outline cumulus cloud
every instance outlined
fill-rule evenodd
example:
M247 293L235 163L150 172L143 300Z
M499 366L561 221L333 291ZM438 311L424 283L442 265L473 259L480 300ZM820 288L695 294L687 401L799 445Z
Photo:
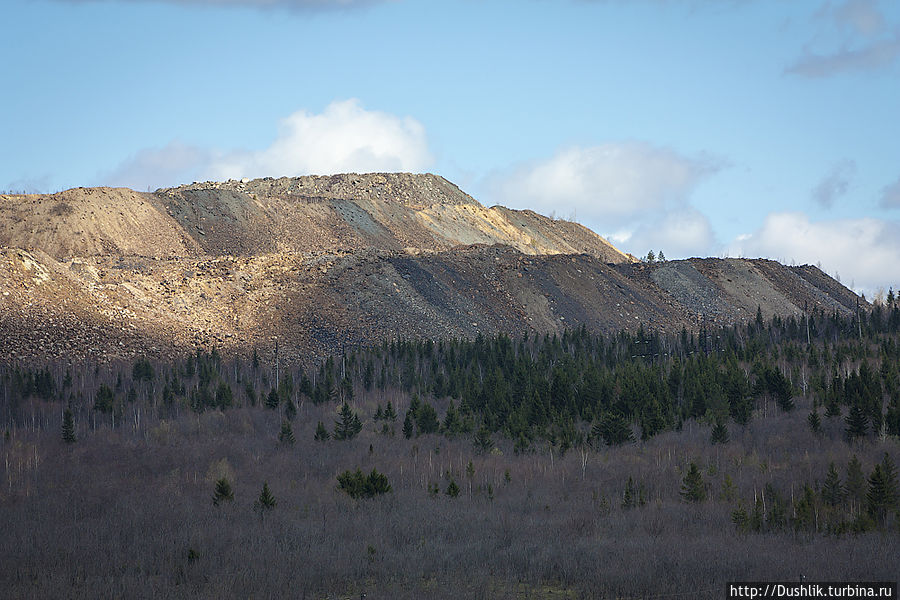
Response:
M879 204L882 208L893 209L900 208L900 177L898 180L882 189L882 195Z
M489 186L494 197L509 206L531 208L545 213L554 212L563 215L575 213L578 217L601 223L610 230L626 225L636 217L665 209L669 205L683 202L700 181L720 168L716 162L709 158L693 159L684 157L671 150L637 142L626 142L587 147L573 147L562 150L548 160L521 164L492 178Z
M643 257L651 248L655 253L662 250L668 258L676 258L709 255L715 247L716 239L711 225L707 217L690 206L677 210L673 210L639 224L634 232L618 233L610 236L614 244L622 250Z
M347 172L394 171L421 171L432 162L424 127L416 119L363 109L358 99L332 102L321 114L299 111L281 121L277 137L269 147L258 151L242 150L226 152L173 142L163 148L142 150L103 179L102 184L122 185L138 189L171 185L202 179L218 180L247 177L285 176Z
M96 2L114 2L122 4L134 4L154 2L181 5L219 7L284 8L303 11L310 11L352 9L395 0L58 0L56 1L80 4Z
M818 204L824 208L830 208L834 206L836 200L846 194L856 170L856 165L854 161L850 160L842 160L833 166L826 176L818 183L812 191L812 197Z
M542 213L568 217L573 216L627 249L645 253L648 248L663 248L668 256L675 257L678 253L697 254L709 245L711 235L708 221L688 206L689 196L700 183L721 168L722 163L709 157L689 158L667 149L640 142L621 142L588 147L572 147L561 150L547 160L522 163L490 178L487 187L492 200L511 207L532 209Z
M789 263L821 264L823 270L833 275L840 274L845 285L853 284L856 289L870 293L881 287L897 286L900 280L900 222L868 218L846 219L812 222L806 214L786 212L770 214L759 229L752 233L740 236L731 243L727 253L732 256L767 257Z

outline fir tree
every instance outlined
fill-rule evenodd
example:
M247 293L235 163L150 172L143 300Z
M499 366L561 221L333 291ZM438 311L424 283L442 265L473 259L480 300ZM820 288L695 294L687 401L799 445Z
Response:
M71 409L67 407L64 412L62 426L62 438L65 443L71 444L77 441L75 433L75 428L74 417Z
M323 422L319 421L317 425L316 431L314 436L314 440L319 441L326 441L330 439L330 434L325 427Z
M879 522L883 522L887 514L897 509L898 505L897 474L894 465L888 454L885 453L882 462L876 465L868 480L869 486L866 496L868 513Z
M812 432L816 434L821 434L821 420L816 409L813 409L809 414L807 418L807 422Z
M268 512L275 508L277 502L274 496L271 492L267 483L265 481L260 494L254 504L254 510L259 514L261 518Z
M696 463L691 462L687 473L683 479L680 495L685 501L694 503L703 502L706 498L706 490L702 476Z
M828 504L832 506L837 506L842 503L844 496L844 487L836 470L834 462L831 462L821 492L823 500Z
M277 390L273 387L269 393L266 397L265 404L267 408L274 409L278 407L280 402L280 398Z
M592 428L592 437L601 437L608 446L619 445L633 441L634 438L630 423L620 414L606 411Z
M446 490L446 494L452 498L456 498L460 493L460 489L453 478L451 478L450 482Z
M384 414L384 419L387 420L396 421L397 417L397 413L396 413L391 401L388 401Z
M729 435L728 428L722 420L717 420L716 423L711 432L711 442L713 445L718 444L727 444L729 440Z
M411 416L410 411L407 411L404 421L402 429L405 438L410 439L414 433L414 429L413 422Z
M848 442L852 442L858 438L865 437L868 431L868 418L860 402L854 402L845 420L846 425L845 434Z
M435 409L427 402L423 402L420 406L416 413L416 423L419 434L426 434L435 433L440 429L440 424Z
M491 438L491 431L483 424L476 433L473 439L473 444L476 450L480 453L486 453L490 451L494 444L493 440Z
M347 403L344 403L339 414L340 419L335 422L335 428L333 436L335 440L351 440L361 431L362 427L361 422L355 412L351 409Z
M283 420L278 438L281 443L292 445L295 443L295 437L289 420Z
M234 500L234 493L231 485L228 479L224 477L222 477L215 482L215 486L214 495L212 500L214 505L217 506L226 501L230 502Z

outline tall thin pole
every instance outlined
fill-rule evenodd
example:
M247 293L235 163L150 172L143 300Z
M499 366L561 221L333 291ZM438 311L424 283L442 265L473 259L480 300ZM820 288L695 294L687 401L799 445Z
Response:
M275 364L276 386L276 391L279 387L279 359L278 342L278 338L279 337L275 336Z

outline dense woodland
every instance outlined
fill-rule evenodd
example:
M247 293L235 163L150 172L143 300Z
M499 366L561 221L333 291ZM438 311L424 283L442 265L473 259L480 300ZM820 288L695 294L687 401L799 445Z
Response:
M900 304L891 292L886 302L848 317L819 310L786 318L757 316L751 323L671 334L646 329L603 336L582 327L560 335L482 336L472 340L390 340L373 347L353 348L312 366L283 365L272 351L226 357L204 350L171 363L0 365L0 423L6 480L0 491L0 521L11 525L0 543L0 577L14 596L174 596L267 595L403 597L636 597L697 592L697 597L721 597L725 580L781 578L897 580L900 533L897 470L900 429Z

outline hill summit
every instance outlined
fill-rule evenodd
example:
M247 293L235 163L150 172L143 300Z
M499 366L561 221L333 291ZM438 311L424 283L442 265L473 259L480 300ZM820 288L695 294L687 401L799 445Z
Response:
M855 310L856 295L814 267L787 267L768 260L698 259L651 264L639 263L584 226L531 212L484 206L442 177L430 174L375 173L198 183L144 193L122 188L77 188L52 195L0 195L0 342L14 361L50 356L109 358L172 353L213 346L235 352L271 347L278 336L288 357L306 361L347 347L395 337L472 337L481 333L557 332L580 324L598 332L649 327L670 330L749 320L758 312L798 317L803 308L845 312Z

